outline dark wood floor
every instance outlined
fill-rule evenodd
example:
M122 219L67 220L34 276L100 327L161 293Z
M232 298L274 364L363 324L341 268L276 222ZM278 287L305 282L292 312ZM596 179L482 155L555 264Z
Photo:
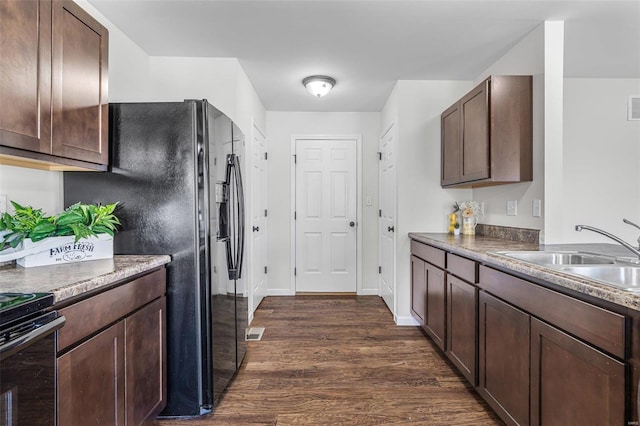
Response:
M262 341L249 343L249 351L242 367L214 414L197 420L165 420L155 422L159 426L193 425L298 425L302 424L329 425L423 424L428 425L496 425L502 423L465 381L440 354L434 344L415 327L396 327L391 315L381 299L374 296L297 296L297 297L267 297L256 312L252 327L266 327Z

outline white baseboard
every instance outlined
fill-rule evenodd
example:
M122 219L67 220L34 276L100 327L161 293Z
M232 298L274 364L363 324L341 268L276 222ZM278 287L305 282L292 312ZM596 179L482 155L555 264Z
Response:
M419 326L419 323L411 316L394 316L394 318L396 325L401 326Z
M357 293L357 295L362 296L376 296L380 295L377 293L379 293L377 289L360 289Z
M291 290L289 289L268 289L267 291L267 295L270 296L295 296L295 292L291 292Z

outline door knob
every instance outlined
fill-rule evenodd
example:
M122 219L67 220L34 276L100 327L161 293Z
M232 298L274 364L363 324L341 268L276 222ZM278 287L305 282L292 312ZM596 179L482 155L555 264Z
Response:
M253 232L258 232L259 230L259 226L253 226L252 228Z
M395 231L394 226L390 226L387 228L388 232L393 232Z
M355 226L355 222L353 221L352 220L349 224L350 227L354 227Z

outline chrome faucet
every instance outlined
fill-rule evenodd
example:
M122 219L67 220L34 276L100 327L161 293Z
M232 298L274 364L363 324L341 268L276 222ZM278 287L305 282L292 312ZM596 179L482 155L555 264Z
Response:
M576 231L581 231L584 229L592 231L598 233L607 237L617 242L627 249L634 253L640 260L640 236L638 239L639 247L637 249L618 237L601 229L585 225L576 225L575 228ZM623 219L624 223L634 226L640 230L640 226L632 222L627 219Z

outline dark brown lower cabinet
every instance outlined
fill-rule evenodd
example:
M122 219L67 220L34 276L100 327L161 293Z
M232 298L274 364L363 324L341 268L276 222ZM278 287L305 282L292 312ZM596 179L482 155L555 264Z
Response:
M425 263L426 277L427 286L426 293L426 309L424 329L433 339L436 344L444 351L446 348L446 295L446 272L428 263Z
M411 256L411 312L413 317L418 321L421 326L424 326L424 321L426 310L425 306L426 302L426 291L427 285L425 263L424 261L415 256Z
M507 424L518 425L529 425L530 382L529 360L530 350L530 315L480 290L479 300L479 392Z
M449 274L447 278L447 348L446 353L449 358L472 385L477 386L477 355L478 301L478 288L459 279Z
M58 333L58 388L58 424L66 426L107 425L135 425L150 424L166 405L166 272L163 268L57 310L68 321Z
M624 425L625 401L623 397L625 389L625 368L624 364L553 327L536 319L531 319L531 425Z
M416 256L411 255L411 313L425 331L443 351L445 350L446 336L446 272L430 263L423 260Z
M124 398L125 384L124 380L125 356L124 324L120 322L100 333L58 358L58 424L68 426L82 426L90 424L101 425L125 425L125 409Z
M166 386L164 386L164 377L166 377L166 338L165 334L166 298L163 297L147 305L124 320L125 326L125 339L126 379L125 400L127 425L139 425L153 418L163 408L166 401Z

